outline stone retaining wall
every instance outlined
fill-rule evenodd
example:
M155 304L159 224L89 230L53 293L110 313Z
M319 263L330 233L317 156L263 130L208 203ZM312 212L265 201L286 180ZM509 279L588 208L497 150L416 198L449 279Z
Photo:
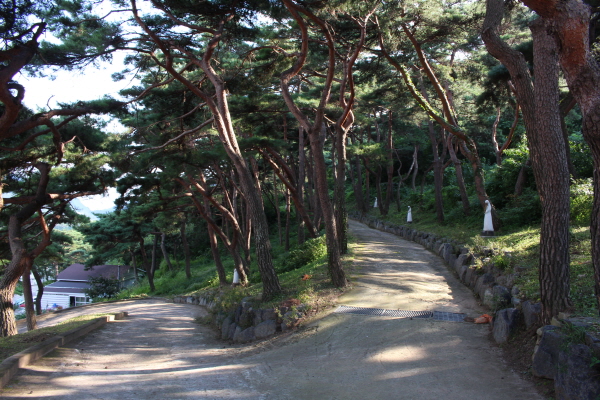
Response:
M302 304L263 309L253 307L254 298L244 298L236 308L234 312L229 314L221 313L216 314L214 322L220 330L222 340L229 340L235 343L245 343L265 338L273 335L277 332L285 331L297 325L302 317L304 317L306 307ZM185 303L203 306L213 311L215 307L215 300L207 297L197 296L175 296L173 300L176 303Z
M394 234L403 238L420 244L440 256L463 284L471 288L485 306L495 313L492 326L492 335L495 341L500 344L507 343L510 336L519 329L537 326L541 316L541 304L519 298L519 289L514 283L515 274L506 272L494 265L492 258L497 250L486 248L479 254L470 253L468 249L453 240L438 237L432 234L418 231L408 226L397 225L378 220L370 216L357 213L349 213L350 217L359 221L374 229ZM545 326L537 330L538 340L533 356L532 372L536 376L555 380L555 399L587 399L594 400L600 398L600 338L585 332L585 343L573 343L570 336L560 331L559 326L567 326L569 331L574 327L584 329L588 324L598 323L599 319L569 318L565 317L552 320L556 326Z

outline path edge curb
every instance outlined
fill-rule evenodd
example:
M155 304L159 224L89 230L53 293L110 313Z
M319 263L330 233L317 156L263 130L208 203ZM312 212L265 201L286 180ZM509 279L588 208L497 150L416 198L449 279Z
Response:
M112 321L124 319L129 314L126 312L121 312L97 318L79 327L66 332L61 335L55 336L43 342L33 346L9 357L0 364L0 389L5 387L19 370L41 358L58 347L65 345Z

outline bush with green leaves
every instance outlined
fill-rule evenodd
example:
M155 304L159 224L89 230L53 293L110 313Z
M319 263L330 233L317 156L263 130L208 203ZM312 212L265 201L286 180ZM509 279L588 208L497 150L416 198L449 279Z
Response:
M278 273L291 271L300 268L321 257L326 254L325 236L321 236L316 238L308 240L290 252L287 258L277 270Z
M84 291L87 296L93 299L107 299L116 297L118 293L120 288L119 281L113 278L107 278L101 276L97 277L89 277L88 280L89 287Z
M590 224L593 200L593 187L591 178L586 178L588 179L575 180L570 188L571 203L570 208L571 219L574 224L584 226Z

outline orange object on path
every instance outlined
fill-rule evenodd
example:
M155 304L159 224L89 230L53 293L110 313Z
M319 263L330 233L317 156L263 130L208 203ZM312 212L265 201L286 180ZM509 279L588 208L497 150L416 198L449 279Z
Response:
M474 323L478 324L482 324L491 323L493 318L489 315L487 314L483 314L483 315L474 319Z

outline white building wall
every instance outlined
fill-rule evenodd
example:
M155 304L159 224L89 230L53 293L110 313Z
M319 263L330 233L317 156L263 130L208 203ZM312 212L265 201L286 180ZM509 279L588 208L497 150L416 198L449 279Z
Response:
M70 304L70 294L50 294L44 293L42 297L41 306L44 309L51 308L55 304L64 308L68 308Z

